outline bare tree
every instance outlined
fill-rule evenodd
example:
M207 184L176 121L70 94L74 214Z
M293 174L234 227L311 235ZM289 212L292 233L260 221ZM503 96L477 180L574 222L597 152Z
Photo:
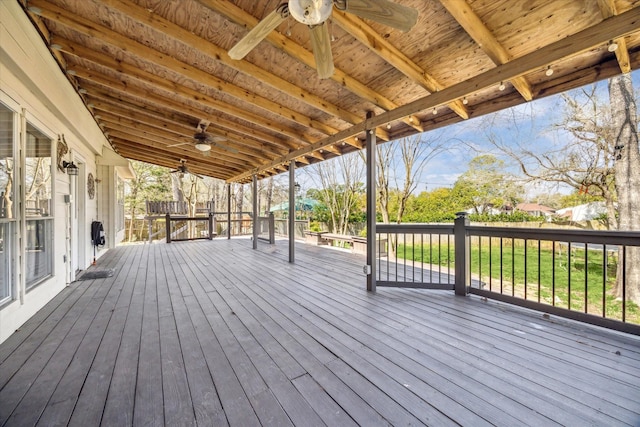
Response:
M339 157L330 161L322 162L304 170L310 174L315 184L319 187L319 191L322 201L326 205L334 232L343 234L347 234L348 230L349 219L362 192L364 173L365 168L359 156L351 154Z
M383 223L391 223L391 202L395 202L396 209L395 223L401 223L406 207L408 199L416 188L419 178L425 167L432 159L445 150L445 146L440 135L431 134L428 136L424 134L404 138L388 143L378 145L376 158L377 168L377 198Z

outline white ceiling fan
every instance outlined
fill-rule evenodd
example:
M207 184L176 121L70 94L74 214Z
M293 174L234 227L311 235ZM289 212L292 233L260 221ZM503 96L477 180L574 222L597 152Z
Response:
M311 33L310 37L318 74L320 78L328 78L335 72L331 50L330 37L326 21L330 16L334 5L338 9L406 32L416 24L418 14L417 10L388 0L289 0L288 3L281 4L254 27L249 33L228 51L230 58L238 60L243 58L287 18L291 15L296 21L308 25Z

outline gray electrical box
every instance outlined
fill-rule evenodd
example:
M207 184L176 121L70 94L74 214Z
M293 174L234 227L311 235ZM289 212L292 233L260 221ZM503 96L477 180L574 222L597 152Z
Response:
M64 197L64 203L69 204L73 202L73 196L70 194L65 194Z

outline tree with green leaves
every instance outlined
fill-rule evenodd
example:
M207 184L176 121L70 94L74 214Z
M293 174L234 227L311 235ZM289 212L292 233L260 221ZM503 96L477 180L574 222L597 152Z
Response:
M161 201L172 200L172 188L170 174L167 168L161 167L138 161L131 161L131 165L135 173L135 178L129 181L128 185L129 191L125 198L125 211L129 212L130 220L128 233L129 241L140 240L140 236L134 236L134 225L136 217L140 212L145 212L145 200Z
M524 191L516 177L506 171L506 165L504 161L491 154L486 154L475 157L470 161L468 170L459 177L454 186L453 191L459 200L463 200L467 208L472 208L475 214L489 213L492 207L500 208L507 205L514 206L519 200Z

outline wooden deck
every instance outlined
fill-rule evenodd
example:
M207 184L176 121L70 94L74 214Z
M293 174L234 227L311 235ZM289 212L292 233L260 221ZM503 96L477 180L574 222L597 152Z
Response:
M372 295L364 290L363 257L321 247L298 245L295 266L287 262L286 245L262 245L254 252L249 240L220 240L151 245L124 246L108 252L93 269L115 269L112 277L74 282L0 347L0 425L16 426L49 425L98 426L153 425L247 426L256 425L340 426L359 425L536 425L640 425L640 339L473 297L454 297L453 292L385 288Z

